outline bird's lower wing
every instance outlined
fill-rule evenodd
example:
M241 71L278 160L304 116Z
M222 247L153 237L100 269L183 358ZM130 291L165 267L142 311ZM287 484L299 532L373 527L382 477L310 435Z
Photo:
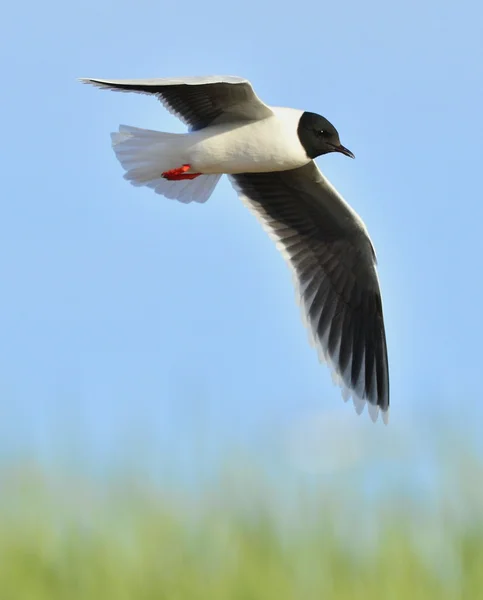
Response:
M359 414L367 401L370 415L375 421L380 409L386 422L389 408L389 384L387 352L381 298L375 263L375 253L362 221L323 176L313 161L305 166L291 171L236 175L229 177L244 203L252 210L276 243L293 271L297 291L311 336L317 347L321 358L328 362L336 381L342 388L345 401L351 396Z

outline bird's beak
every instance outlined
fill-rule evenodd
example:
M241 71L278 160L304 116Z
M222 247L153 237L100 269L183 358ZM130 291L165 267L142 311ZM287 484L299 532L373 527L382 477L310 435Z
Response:
M341 145L336 146L334 144L333 148L333 151L341 153L353 159L355 158L354 154L351 151L345 147Z

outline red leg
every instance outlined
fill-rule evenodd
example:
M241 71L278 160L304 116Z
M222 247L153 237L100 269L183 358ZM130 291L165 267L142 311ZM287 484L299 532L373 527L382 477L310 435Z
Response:
M171 181L186 180L191 180L199 177L202 173L192 173L190 174L186 172L192 167L189 165L184 165L178 168L172 169L162 173L162 177L166 179Z

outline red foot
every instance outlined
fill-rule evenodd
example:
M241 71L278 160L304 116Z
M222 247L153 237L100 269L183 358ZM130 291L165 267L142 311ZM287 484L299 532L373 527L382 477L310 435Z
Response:
M172 181L187 180L191 180L199 177L202 173L193 173L189 174L185 172L190 171L191 165L184 165L178 168L172 169L162 173L162 177L168 180Z

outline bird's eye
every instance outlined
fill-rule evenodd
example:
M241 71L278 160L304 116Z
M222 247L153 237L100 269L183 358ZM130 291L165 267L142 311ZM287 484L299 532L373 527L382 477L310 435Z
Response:
M322 137L324 136L326 132L323 130L318 130L317 129L316 134L318 137Z

